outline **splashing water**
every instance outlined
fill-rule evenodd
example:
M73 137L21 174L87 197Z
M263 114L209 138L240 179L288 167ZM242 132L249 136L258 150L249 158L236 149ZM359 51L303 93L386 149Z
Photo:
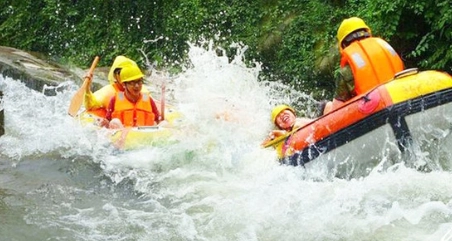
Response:
M237 53L231 60L208 44L206 48L190 44L189 57L192 65L166 83L171 104L183 114L182 131L178 137L178 142L168 146L148 148L120 153L113 152L105 140L99 139L95 133L84 128L66 114L71 97L77 88L70 80L62 85L68 87L51 97L28 89L21 83L8 78L0 78L5 96L1 106L5 110L6 135L0 138L0 216L5 216L0 223L2 236L16 240L44 239L91 240L369 240L451 240L452 220L452 172L443 170L436 170L429 173L420 172L398 164L383 172L373 172L367 177L349 180L320 178L307 172L302 167L280 166L272 149L261 149L259 145L270 128L269 115L273 102L288 103L303 98L312 103L307 94L291 92L290 97L274 91L285 87L277 84L257 81L261 66L247 67L243 61L243 48L237 46ZM25 228L33 234L22 234Z

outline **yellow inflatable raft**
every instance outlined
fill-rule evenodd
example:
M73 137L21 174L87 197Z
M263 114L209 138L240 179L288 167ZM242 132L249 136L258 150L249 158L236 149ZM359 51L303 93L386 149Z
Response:
M157 146L166 145L174 142L173 134L178 131L178 127L182 119L182 114L174 109L173 107L168 105L169 106L165 106L165 120L159 125L153 126L131 127L116 129L110 129L112 133L110 137L111 142L117 149L127 150L141 148L149 146ZM85 126L90 126L100 130L98 124L102 118L86 111L78 116L80 123Z

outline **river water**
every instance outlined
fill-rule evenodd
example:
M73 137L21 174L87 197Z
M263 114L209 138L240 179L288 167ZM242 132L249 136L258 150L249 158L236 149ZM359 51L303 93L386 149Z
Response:
M185 116L181 124L184 130L177 143L170 145L123 152L116 151L104 140L67 115L70 99L79 87L71 79L57 88L57 96L47 96L27 88L17 80L0 77L0 85L5 95L1 105L5 112L6 134L0 138L0 240L214 240L219 241L242 240L341 240L435 240L452 241L452 170L416 171L399 163L385 171L372 173L364 177L348 180L307 172L301 167L279 165L273 150L260 148L259 144L270 129L269 116L272 103L280 102L291 103L302 101L308 107L314 102L304 93L296 93L285 87L256 81L261 66L247 67L242 62L243 48L239 48L235 58L217 56L218 51L207 47L191 46L189 54L192 64L179 75L166 79L168 101ZM155 88L158 100L158 87L163 78L155 79L150 85L149 89Z

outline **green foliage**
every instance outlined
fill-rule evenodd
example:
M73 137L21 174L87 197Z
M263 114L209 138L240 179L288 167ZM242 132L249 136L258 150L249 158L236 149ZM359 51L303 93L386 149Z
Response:
M272 76L292 85L294 88L319 95L322 90L326 89L332 92L334 86L333 75L334 67L331 67L331 63L324 64L325 60L327 62L331 61L329 55L334 56L334 50L330 51L335 44L335 25L325 23L337 23L339 11L325 1L306 0L302 1L289 0L281 2L268 13L269 18L275 21L272 28L268 28L269 32L266 39L260 43L273 43L265 48L261 48L261 55ZM273 42L268 40L273 38Z
M449 0L439 0L435 1L427 0L414 0L409 2L402 0L366 0L360 13L373 27L375 32L387 39L402 56L408 67L418 67L426 69L441 69L451 71L452 61L452 55L450 51L452 44L452 6Z

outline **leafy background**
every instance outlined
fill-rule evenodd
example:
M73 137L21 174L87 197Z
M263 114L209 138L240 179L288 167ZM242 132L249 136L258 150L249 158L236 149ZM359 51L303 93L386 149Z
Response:
M187 42L199 43L205 40L213 40L215 45L225 49L227 54L232 56L234 49L230 44L237 43L248 46L246 58L250 65L257 60L264 68L261 78L272 81L280 81L298 90L312 93L320 98L331 97L334 88L332 79L337 71L339 62L335 35L339 25L344 18L359 16L370 26L374 35L386 39L402 57L407 68L434 69L452 72L452 8L450 0L387 0L198 0L136 0L130 1L102 0L4 0L0 2L0 45L13 47L32 52L44 54L62 63L84 66L96 55L101 55L101 65L108 66L117 54L127 55L144 65L143 55L158 63L158 67L178 71L183 63L188 47Z

